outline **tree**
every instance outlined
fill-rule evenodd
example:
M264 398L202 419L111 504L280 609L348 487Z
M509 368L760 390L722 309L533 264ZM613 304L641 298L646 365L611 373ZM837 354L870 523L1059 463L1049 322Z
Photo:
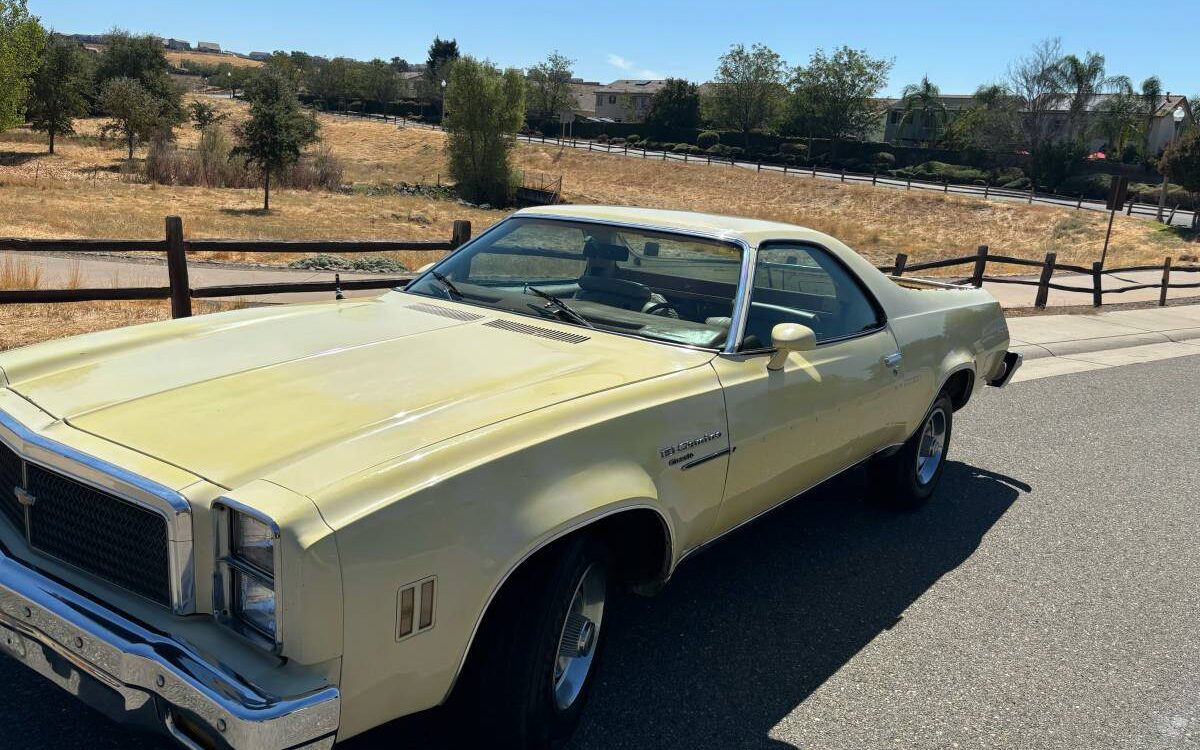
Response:
M988 151L1010 152L1016 149L1022 138L1021 119L1021 100L1002 84L992 84L979 87L973 96L971 105L948 125L945 140L951 147L960 149L973 148Z
M423 97L437 106L439 116L443 108L441 105L444 95L443 81L448 81L451 65L461 56L456 40L445 40L435 37L428 51L426 66L421 86Z
M272 175L296 162L304 148L318 140L318 124L315 118L301 107L294 85L288 77L278 71L267 69L250 81L246 90L246 97L250 103L250 118L235 129L238 142L232 153L236 156L244 156L249 163L257 167L263 176L264 196L263 211L269 211L270 181Z
M48 149L51 154L55 153L55 138L61 134L66 135L74 132L73 125L74 119L86 115L88 111L88 93L90 86L88 61L84 53L77 45L60 38L53 38L44 46L39 69L33 80L28 106L28 118L33 129L48 134Z
M386 112L388 105L399 97L400 84L397 72L390 64L380 59L374 59L363 66L362 85L362 92L365 98L381 104Z
M1200 195L1200 128L1193 127L1172 142L1165 150L1158 164L1160 171L1172 182L1178 184L1194 196ZM1193 212L1192 229L1200 230L1200 211Z
M36 18L28 14L26 0L0 0L0 132L23 122L32 75L37 71L46 34Z
M126 143L128 150L128 159L133 160L135 144L139 141L148 140L162 131L162 117L161 102L151 95L140 82L131 78L120 77L107 80L101 89L100 104L104 112L113 118L113 122L102 127L102 134L118 134Z
M1057 68L1059 90L1066 96L1068 104L1068 137L1072 140L1081 140L1086 132L1086 115L1096 96L1111 86L1114 81L1105 74L1105 56L1089 51L1082 60L1073 54L1062 57Z
M527 91L526 102L529 114L538 121L546 121L558 117L561 112L570 110L574 101L574 97L570 86L573 73L572 69L573 61L554 51L545 60L530 68L526 74Z
M1141 137L1141 132L1144 121L1144 100L1133 88L1129 79L1123 76L1119 76L1112 80L1113 92L1103 100L1099 110L1099 117L1093 130L1106 139L1114 157L1123 158L1128 144L1135 152Z
M1143 158L1150 159L1153 155L1149 153L1149 144L1154 118L1164 99L1161 80L1156 76L1151 76L1142 82L1140 89L1140 95L1145 119L1142 127L1143 139L1142 146Z
M325 61L315 58L308 81L309 92L320 98L326 106L345 110L348 102L358 94L361 86L361 77L357 62L349 58L340 57Z
M645 119L647 126L652 130L660 133L675 130L695 129L700 124L700 97L698 85L684 79L668 78L663 86L653 98Z
M115 30L107 36L107 45L97 64L96 81L102 87L110 80L122 78L131 79L138 82L149 96L158 102L162 120L173 125L185 122L185 117L181 101L181 88L169 77L169 67L160 42L151 35L131 35L126 31Z
M1020 120L1024 144L1031 153L1038 153L1049 137L1050 115L1058 106L1063 96L1058 74L1058 66L1062 56L1060 41L1056 38L1044 40L1035 45L1031 53L1010 65L1006 77L1007 88L1020 100L1024 112Z
M227 119L228 114L224 113L218 113L214 106L207 102L198 100L190 103L188 108L190 117L193 123L194 128L202 131L211 126L219 123Z
M939 124L944 125L948 118L948 112L940 97L940 89L928 79L925 75L919 84L907 84L902 91L900 105L903 112L896 129L896 140L900 140L900 135L906 124L913 122L919 114L922 126L928 129L930 136L925 142L931 147L937 143L939 137L938 128Z
M863 50L841 47L828 56L819 47L811 56L807 66L797 66L792 77L792 93L788 101L787 129L793 134L825 137L835 141L862 138L879 120L882 113L874 100L878 93L887 83L892 64L890 60L872 57Z
M749 51L742 44L737 44L721 57L714 77L715 91L713 102L714 116L719 124L740 131L748 148L751 132L762 128L772 121L785 91L783 83L785 64L780 55L764 45L754 44Z
M404 58L398 57L392 57L389 64L396 73L402 73L409 72L411 67L409 63Z
M487 62L465 57L452 63L446 95L446 106L451 115L447 120L449 168L460 195L470 201L502 206L509 201L511 192L510 152L515 142L515 135L523 123L525 108L525 86L519 71L512 69L503 72Z

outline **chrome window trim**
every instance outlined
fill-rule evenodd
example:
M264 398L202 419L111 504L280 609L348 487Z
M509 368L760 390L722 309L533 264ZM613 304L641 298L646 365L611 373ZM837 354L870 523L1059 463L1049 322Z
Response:
M266 648L276 655L281 655L284 644L282 594L280 584L282 561L281 529L276 521L262 512L223 495L213 502L214 536L214 555L213 616L219 623L260 648ZM229 511L246 515L267 525L274 537L273 564L274 572L270 575L234 555L231 548L232 518ZM274 638L235 614L234 570L243 575L248 575L262 583L271 585L275 594L275 633Z
M14 452L26 464L32 464L76 482L160 515L166 521L171 601L170 606L173 615L190 615L196 611L194 554L191 504L181 493L115 465L38 434L5 412L0 410L0 442ZM111 479L118 486L109 488L91 480L75 467L81 467ZM67 462L49 461L30 451L31 447ZM29 542L29 514L26 510L25 542ZM33 550L61 563L55 556L39 550ZM90 573L80 570L83 575L97 577ZM27 483L27 467L23 471ZM117 584L109 584L125 590Z
M524 213L517 216L511 216L493 225L434 264L432 268L412 279L408 286L419 281L460 252L510 221L525 219L532 219L570 223L579 223L644 230L684 237L709 239L736 246L742 250L738 282L733 302L730 331L722 348L701 347L649 338L644 336L601 328L595 330L665 345L695 350L735 353L740 343L747 315L748 282L751 278L756 256L756 248L744 240L724 233L701 230L688 230L645 223L537 213ZM495 311L497 309L464 300L444 300ZM537 318L537 316L506 310L500 312ZM583 328L577 324L567 321L559 321L563 324ZM423 298L428 295L413 295ZM407 287L396 291L406 291Z

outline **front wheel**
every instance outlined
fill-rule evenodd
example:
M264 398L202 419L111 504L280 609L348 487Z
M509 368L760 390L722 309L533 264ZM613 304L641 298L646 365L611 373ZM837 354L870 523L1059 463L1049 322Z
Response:
M471 687L471 711L483 720L477 725L490 747L528 750L558 747L572 735L581 715L596 671L603 642L606 606L609 602L610 580L607 548L583 536L565 541L557 551L520 572L495 619Z
M943 393L935 401L919 428L899 450L889 456L876 458L868 466L869 477L873 486L873 498L880 505L894 509L905 510L914 509L925 503L934 493L943 471L951 437L953 421L953 405L949 397Z

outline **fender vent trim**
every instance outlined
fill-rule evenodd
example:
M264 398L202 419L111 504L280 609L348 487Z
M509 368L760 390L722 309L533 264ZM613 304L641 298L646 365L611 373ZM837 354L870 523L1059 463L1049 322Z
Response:
M484 326L526 335L544 338L572 344L578 344L590 340L590 336L559 331L548 328L501 319L486 322Z
M436 576L432 576L401 587L398 592L396 640L400 641L433 628L435 623L436 587Z
M425 303L416 303L418 304L406 305L407 308L429 314L466 322L476 321L482 319L486 316L467 311Z

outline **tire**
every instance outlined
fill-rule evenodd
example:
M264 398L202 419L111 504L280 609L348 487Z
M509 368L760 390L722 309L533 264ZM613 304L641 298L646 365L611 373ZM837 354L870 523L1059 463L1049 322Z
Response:
M514 750L537 750L560 747L573 734L584 709L603 649L605 606L612 603L608 549L582 534L564 541L521 569L502 594L501 609L489 616L488 633L474 647L462 717L476 726L473 732L484 747ZM566 643L574 646L572 657L563 656L569 649Z
M954 408L949 396L943 392L937 398L915 433L893 454L876 458L868 466L868 473L873 489L872 496L877 505L894 510L912 510L924 505L935 492L943 472L951 440Z

